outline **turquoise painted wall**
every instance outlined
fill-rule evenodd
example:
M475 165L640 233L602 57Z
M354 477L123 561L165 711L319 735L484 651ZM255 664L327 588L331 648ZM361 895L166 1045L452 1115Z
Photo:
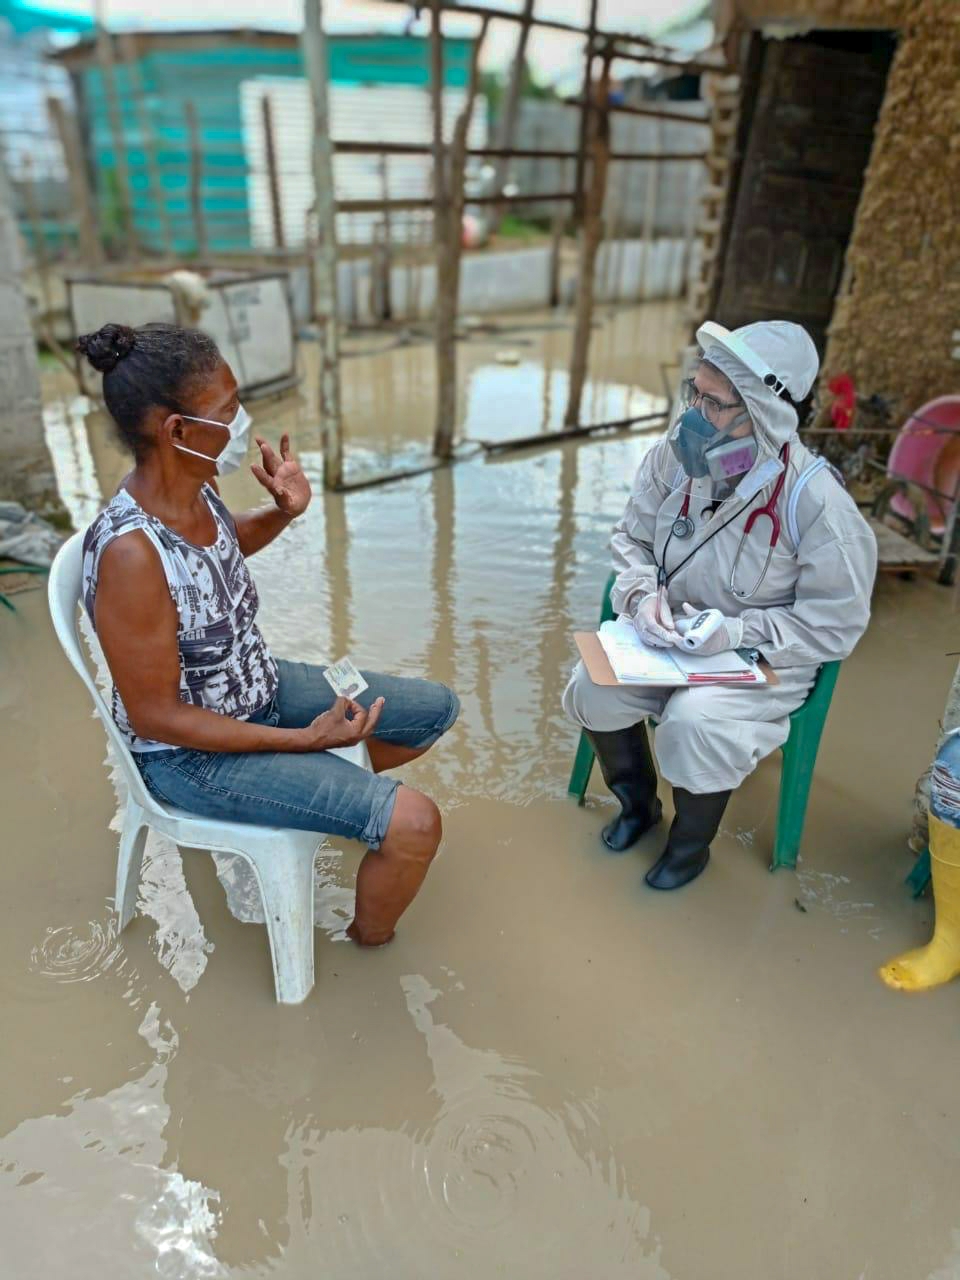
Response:
M9 23L15 33L20 34L31 33L38 30L52 30L64 32L87 32L94 26L92 15L79 14L75 9L65 10L53 0L46 4L41 0L0 0L0 20Z
M151 129L155 137L166 213L177 253L188 254L197 249L190 204L188 136L184 111L187 101L196 106L204 154L202 178L203 207L210 249L221 252L241 252L250 248L246 169L240 101L240 83L253 77L303 76L299 47L275 48L253 42L246 44L231 43L218 50L178 49L172 40L170 48L146 53L138 63ZM329 38L331 83L337 84L409 84L426 86L429 82L429 42L421 37L386 36L369 38L335 37ZM147 157L128 68L118 65L116 70L138 235L146 248L163 249L163 219L151 194ZM106 227L119 227L115 154L102 78L97 66L89 66L81 76L103 219ZM448 39L445 43L445 85L462 88L467 83L472 41Z

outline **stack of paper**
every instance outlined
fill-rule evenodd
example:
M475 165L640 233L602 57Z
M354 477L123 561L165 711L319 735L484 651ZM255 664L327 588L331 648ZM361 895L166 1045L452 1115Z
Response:
M746 660L734 651L706 657L678 649L660 649L643 645L631 620L620 618L602 623L598 636L612 670L619 682L671 686L705 683L767 683L763 673L756 665Z

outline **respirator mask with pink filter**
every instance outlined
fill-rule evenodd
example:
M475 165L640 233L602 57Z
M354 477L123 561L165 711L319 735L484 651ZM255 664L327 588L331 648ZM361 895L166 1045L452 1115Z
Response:
M686 475L694 480L709 476L717 483L727 482L750 471L757 459L758 447L754 434L741 438L732 438L730 432L738 426L738 421L724 431L715 428L697 406L689 406L680 417L670 437L671 446Z

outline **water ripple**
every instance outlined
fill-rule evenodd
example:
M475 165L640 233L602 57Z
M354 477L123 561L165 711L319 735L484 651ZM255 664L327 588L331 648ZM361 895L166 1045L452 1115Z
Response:
M418 974L400 980L408 1010L423 1039L432 1068L436 1109L426 1123L399 1131L373 1127L319 1131L310 1125L291 1124L281 1162L288 1177L288 1236L281 1253L255 1273L260 1277L310 1274L317 1257L324 1258L325 1273L346 1280L388 1275L400 1280L420 1280L427 1259L431 1280L453 1280L464 1275L516 1275L528 1280L576 1280L601 1273L605 1280L670 1280L651 1229L649 1210L635 1200L614 1155L609 1133L591 1102L565 1095L526 1063L491 1050L471 1047L430 1009L441 993Z
M49 927L43 941L31 950L30 968L35 972L61 983L87 982L95 980L113 969L122 970L124 961L122 946L117 938L113 921L105 925L98 921L90 921L84 926Z

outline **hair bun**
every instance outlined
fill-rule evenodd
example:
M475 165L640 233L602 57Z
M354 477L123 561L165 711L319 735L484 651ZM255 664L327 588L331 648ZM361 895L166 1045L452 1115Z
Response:
M108 373L114 369L118 362L125 358L136 345L136 333L131 327L117 324L106 324L94 333L80 336L75 346L88 360L94 369L104 374Z

